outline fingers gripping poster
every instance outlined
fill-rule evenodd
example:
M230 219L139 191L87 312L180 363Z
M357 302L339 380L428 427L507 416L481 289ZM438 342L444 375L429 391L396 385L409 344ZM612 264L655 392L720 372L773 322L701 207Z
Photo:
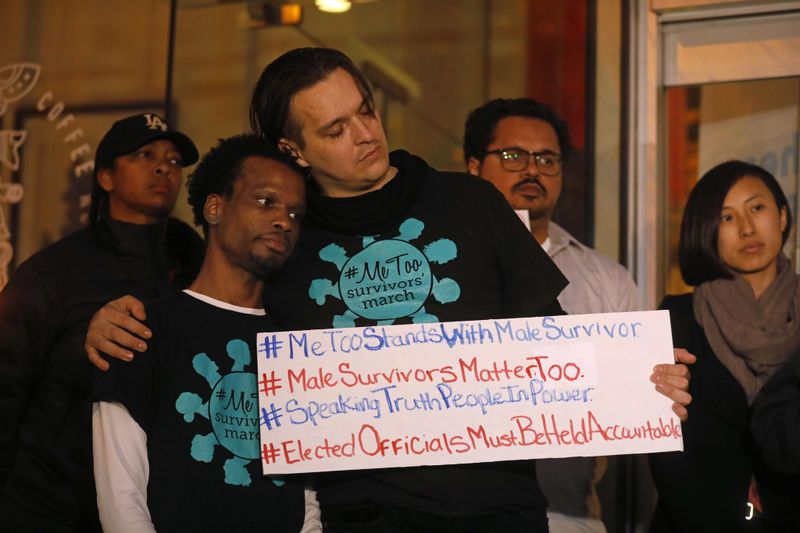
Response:
M671 409L672 401L656 391L649 379L655 364L673 362L669 317L666 311L565 316L262 333L258 337L258 405L263 473L276 474L495 461L534 458L607 455L682 450L680 421Z

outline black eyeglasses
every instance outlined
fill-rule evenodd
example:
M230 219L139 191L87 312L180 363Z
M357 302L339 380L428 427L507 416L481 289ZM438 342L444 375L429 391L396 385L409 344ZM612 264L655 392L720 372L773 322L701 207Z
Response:
M528 167L531 157L533 157L537 168L541 174L548 176L553 176L558 175L561 170L562 159L560 155L549 152L541 152L529 151L516 147L510 147L488 151L485 155L494 154L499 155L501 165L505 170L513 172L521 171Z

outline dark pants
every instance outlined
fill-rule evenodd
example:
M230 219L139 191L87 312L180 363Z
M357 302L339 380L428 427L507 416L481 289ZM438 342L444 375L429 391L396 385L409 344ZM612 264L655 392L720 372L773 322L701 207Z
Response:
M100 524L89 525L85 527L77 526L68 526L31 511L10 500L0 493L0 531L20 533L93 533L100 530L94 528Z
M425 532L452 533L548 533L547 515L537 516L528 516L517 513L503 513L474 516L447 516L428 513L411 509L382 504L357 504L350 506L339 505L333 506L322 506L322 519L325 533L367 532L372 533L421 533Z

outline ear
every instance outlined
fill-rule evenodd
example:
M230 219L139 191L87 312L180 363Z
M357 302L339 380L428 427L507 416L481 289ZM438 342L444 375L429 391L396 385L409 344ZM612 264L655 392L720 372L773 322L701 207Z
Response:
M282 137L278 142L278 148L284 153L294 158L299 166L306 168L310 166L303 156L299 145L294 141Z
M98 183L101 188L107 192L114 191L113 182L111 178L111 173L110 169L106 168L101 168L97 173L96 178Z
M467 163L467 167L468 173L478 177L480 174L481 161L474 157L470 157Z
M783 206L781 209L780 214L780 220L781 232L782 234L785 230L788 222L787 217L787 206Z
M210 194L206 199L204 206L204 217L209 226L216 226L219 222L221 218L223 209L223 200L221 196L216 194Z

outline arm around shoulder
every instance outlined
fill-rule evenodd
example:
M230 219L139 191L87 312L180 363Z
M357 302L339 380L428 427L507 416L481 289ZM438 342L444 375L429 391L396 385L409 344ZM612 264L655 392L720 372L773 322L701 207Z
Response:
M90 322L85 341L85 350L90 362L100 370L108 370L109 364L105 359L105 355L126 361L132 360L134 356L133 351L144 352L147 348L147 344L141 339L151 339L152 332L142 323L147 318L144 304L133 296L127 295L107 303L95 313Z

